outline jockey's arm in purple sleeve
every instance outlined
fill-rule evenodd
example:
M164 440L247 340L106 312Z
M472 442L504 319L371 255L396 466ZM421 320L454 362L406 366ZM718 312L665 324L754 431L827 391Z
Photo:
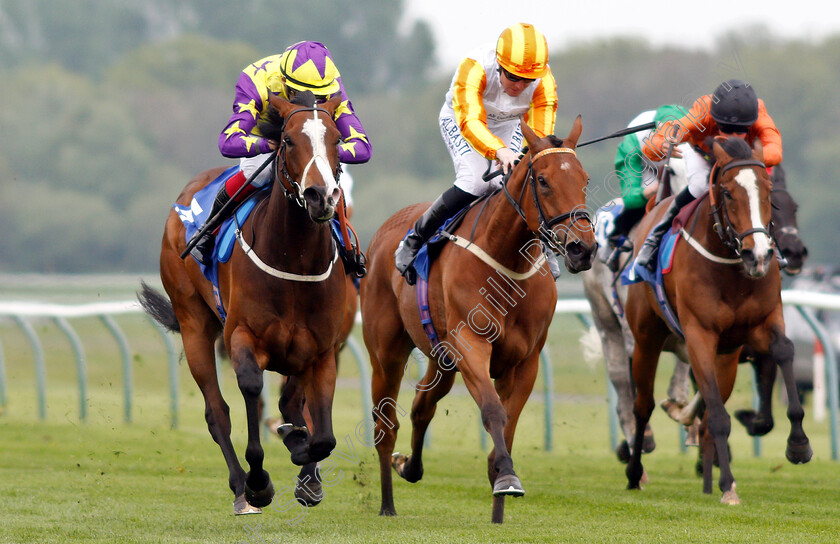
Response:
M261 136L257 127L260 117L268 107L268 92L285 98L284 86L278 82L275 86L271 73L253 63L242 72L237 83L232 115L219 137L219 149L223 156L231 158L249 157L270 152L269 141ZM339 77L340 94L342 101L335 113L335 122L343 140L339 147L339 157L341 162L350 164L367 162L371 155L371 145L362 125L355 113Z
M335 123L342 136L343 141L339 146L339 158L342 163L354 164L367 162L371 156L371 145L363 127L354 110L352 104L346 94L341 78L339 76L340 94L343 100L335 113Z

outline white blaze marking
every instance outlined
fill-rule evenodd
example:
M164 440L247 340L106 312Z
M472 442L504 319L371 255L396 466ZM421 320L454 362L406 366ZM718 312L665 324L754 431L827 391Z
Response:
M760 210L758 181L754 171L750 168L742 168L734 178L737 183L747 191L752 228L760 229L764 229L765 227L761 220ZM769 238L766 234L754 233L754 254L758 257L765 255L770 251L771 247Z
M309 137L313 151L313 160L322 177L326 187L326 194L330 195L337 186L327 156L327 152L325 142L326 128L323 123L318 117L318 112L313 110L313 118L305 121L303 127L302 132ZM306 174L309 168L309 163L305 170L301 188L306 189Z

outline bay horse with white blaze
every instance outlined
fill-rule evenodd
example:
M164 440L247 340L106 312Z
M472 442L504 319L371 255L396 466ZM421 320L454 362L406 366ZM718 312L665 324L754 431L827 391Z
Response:
M540 139L523 121L521 129L530 148L512 172L504 188L469 209L459 227L454 229L430 271L427 285L430 320L440 342L433 345L418 313L417 286L409 286L395 268L394 253L399 241L427 205L415 205L397 212L375 233L368 251L369 274L361 285L361 307L364 338L373 368L372 383L376 444L380 465L381 491L381 515L395 515L391 475L392 465L400 477L417 483L423 475L422 453L424 436L440 399L450 391L458 371L479 407L483 424L495 446L488 457L488 477L494 493L493 522L502 523L505 495L523 496L524 492L510 454L519 415L532 390L538 369L539 357L555 310L556 288L544 260L542 243L548 243L564 256L565 267L573 273L589 268L596 246L590 221L584 207L588 177L573 151L583 127L578 116L568 137L562 140L553 135ZM411 456L393 454L397 432L396 401L409 354L415 346L429 357L429 367L419 383L411 411L412 431Z
M731 470L727 443L732 423L723 405L733 390L741 347L748 344L759 353L768 354L776 361L784 376L790 403L788 409L791 426L786 455L792 463L806 463L811 457L810 445L802 427L803 411L792 380L793 343L786 337L782 310L780 274L768 229L771 213L771 183L764 165L760 141L752 148L741 138L716 138L712 148L717 163L713 166L709 196L701 201L681 231L683 238L674 250L672 271L664 277L665 291L682 327L691 367L706 408L701 428L703 451L703 492L712 493L712 465L716 454L720 468L719 486L723 494L721 503L740 504ZM636 394L634 410L636 425L631 458L627 466L628 488L637 490L644 471L641 460L644 431L654 407L653 386L659 355L671 331L649 285L636 283L629 287L626 307L627 319L636 340L632 360ZM643 219L636 241L636 247L641 247L644 236L666 208L661 204Z
M325 459L336 445L331 416L336 374L335 358L346 302L346 276L328 223L340 201L338 145L341 137L332 119L341 99L315 104L312 93L301 93L292 103L273 95L269 99L274 109L260 125L263 136L278 143L270 195L261 201L239 229L237 246L227 262L218 264L219 295L228 317L222 322L210 282L205 278L193 258L181 259L186 243L183 224L174 210L167 217L161 252L161 278L169 299L145 286L139 297L145 309L167 328L181 333L187 362L205 400L205 414L210 435L219 444L229 471L229 485L235 496L235 514L256 513L271 502L274 492L269 475L263 468L264 452L260 442L259 396L263 386L263 371L270 370L298 379L314 424L311 436L304 425L301 402L282 407L285 420L296 426L286 441L296 465L306 465ZM245 456L251 470L244 472L230 439L231 420L217 380L213 343L221 331L246 407L248 440ZM205 171L188 183L176 202L189 206L194 194L218 176L224 168Z

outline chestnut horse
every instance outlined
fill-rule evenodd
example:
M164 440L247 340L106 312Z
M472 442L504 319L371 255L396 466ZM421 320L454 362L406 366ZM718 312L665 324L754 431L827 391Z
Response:
M316 105L312 93L301 93L292 103L272 95L269 99L273 108L259 127L265 137L279 143L272 173L271 194L259 204L240 228L238 243L227 263L219 263L219 295L228 317L222 323L210 282L204 277L194 259L179 257L186 245L183 223L173 210L167 218L161 253L161 278L169 299L145 286L139 298L147 311L167 328L181 333L187 362L205 400L205 414L210 435L219 444L229 471L229 485L235 496L235 514L255 513L271 502L274 492L269 475L263 468L264 452L260 442L259 398L263 385L263 371L270 370L298 379L315 427L310 436L298 404L292 404L285 420L295 424L285 442L290 447L293 463L303 466L325 459L336 445L331 416L336 374L335 358L345 311L347 281L328 223L340 201L338 145L341 137L332 119L340 98ZM248 440L245 456L250 469L246 475L230 442L231 420L217 381L213 342L221 331L246 407ZM193 196L224 169L213 169L202 173L188 183L176 202L189 206Z
M590 303L594 325L600 337L600 346L593 346L592 352L599 351L606 363L609 378L617 394L617 413L620 427L625 437L618 445L616 451L619 460L626 464L630 456L629 444L633 438L635 423L633 415L634 391L631 375L630 355L633 349L633 339L623 312L627 289L601 259L595 259L591 269L582 274L585 295ZM771 199L772 205L771 220L777 249L787 262L784 272L790 276L799 274L808 255L808 250L799 234L797 223L797 204L787 190L784 172L780 164L773 168ZM772 404L772 393L777 374L775 361L745 345L739 361L751 363L755 371L759 400L759 409L735 410L735 415L751 436L763 436L773 429ZM696 414L694 409L682 410L688 403L693 387L690 382L684 344L677 335L672 335L662 350L674 352L677 357L666 400L663 405L671 416L684 425L692 425ZM677 193L687 184L684 176L671 175L672 195ZM648 429L643 454L652 451L655 446L652 431ZM599 214L596 235L602 227ZM676 172L685 172L683 167ZM672 157L671 166L676 162ZM630 235L635 233L635 226Z
M544 261L541 239L564 256L566 268L573 273L589 268L596 246L588 215L584 208L588 177L573 151L583 127L578 116L568 137L562 140L553 135L540 139L523 121L521 130L530 148L512 172L504 188L470 209L441 252L428 279L428 301L432 323L441 342L433 346L421 323L416 298L417 287L408 285L395 269L393 253L401 239L427 205L415 205L397 212L375 233L368 251L369 273L360 288L363 333L373 369L372 382L376 444L380 465L381 491L381 515L395 515L390 469L412 483L423 477L422 450L425 432L436 410L436 403L450 391L458 370L480 410L483 423L495 446L488 458L488 476L494 493L493 522L503 522L504 495L523 496L524 490L514 470L510 452L519 415L532 390L538 369L539 357L556 307L556 287ZM411 456L393 454L397 432L396 401L408 356L415 346L429 357L429 367L418 385L411 412L413 431Z
M811 457L810 445L802 427L803 411L792 378L793 343L786 337L782 310L780 274L768 229L771 213L771 182L764 166L761 143L757 141L753 150L740 138L717 138L713 145L715 159L709 196L701 201L682 231L683 238L675 249L672 271L663 277L667 297L679 317L692 370L706 407L701 427L703 454L703 492L712 493L712 466L715 456L719 459L721 503L740 504L730 466L727 442L731 426L724 404L733 390L741 347L748 344L759 353L768 354L776 361L784 376L790 403L787 411L791 426L786 455L792 463L806 463ZM634 413L636 420L634 442L626 471L629 489L638 488L644 472L641 461L644 431L654 407L653 386L659 356L671 332L649 286L636 283L628 289L626 309L627 320L635 338L632 369L636 390ZM636 241L637 248L667 205L660 205L643 219Z

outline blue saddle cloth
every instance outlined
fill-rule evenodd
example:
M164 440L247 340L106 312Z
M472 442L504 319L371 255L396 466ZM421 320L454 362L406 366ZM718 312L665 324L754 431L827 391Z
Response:
M627 266L621 274L621 281L623 285L629 285L643 281L649 284L652 288L659 304L668 323L674 331L683 337L683 332L679 323L678 317L668 301L663 282L663 276L672 270L674 250L681 235L670 230L663 236L658 253L656 271L652 272L646 268L638 265L635 259Z

